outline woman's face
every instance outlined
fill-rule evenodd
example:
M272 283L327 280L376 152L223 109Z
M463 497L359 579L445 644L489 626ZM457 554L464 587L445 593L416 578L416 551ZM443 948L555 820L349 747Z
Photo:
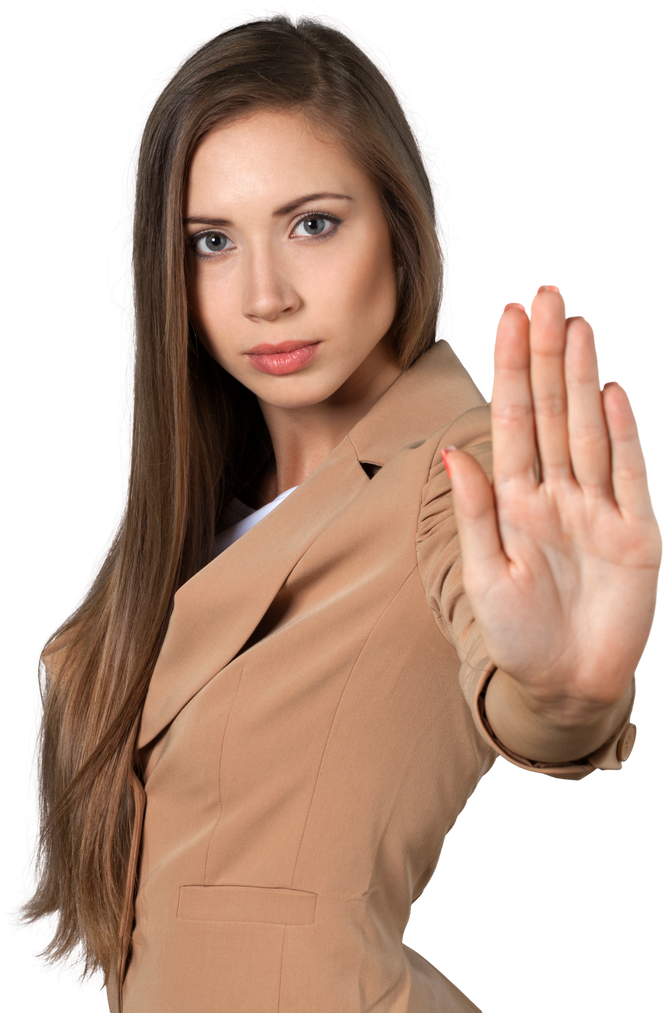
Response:
M301 112L267 110L217 128L205 137L192 157L185 209L189 305L198 335L211 355L230 373L266 403L285 408L305 407L370 386L372 377L396 366L385 338L396 311L397 290L389 232L374 183L354 164L337 138L314 128Z

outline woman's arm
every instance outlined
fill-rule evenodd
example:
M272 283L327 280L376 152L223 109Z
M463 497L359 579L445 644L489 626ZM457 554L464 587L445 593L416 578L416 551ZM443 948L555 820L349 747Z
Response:
M543 287L533 302L531 324L521 305L507 307L498 327L492 411L494 466L492 487L477 462L468 454L449 448L443 454L451 478L463 559L464 584L489 655L499 668L489 682L485 699L485 714L497 738L511 751L536 761L563 762L589 755L619 728L630 708L634 672L645 645L653 617L661 541L648 492L644 461L633 415L625 392L615 383L600 389L592 329L582 318L565 319L564 301L554 287Z

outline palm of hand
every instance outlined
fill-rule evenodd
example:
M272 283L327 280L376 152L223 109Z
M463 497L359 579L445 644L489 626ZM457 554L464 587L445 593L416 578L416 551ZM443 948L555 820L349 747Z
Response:
M491 659L543 705L565 701L575 707L603 708L618 700L627 689L647 639L653 615L657 572L661 555L660 538L648 493L643 457L632 412L624 391L613 383L600 391L592 330L582 318L565 321L563 300L556 290L542 290L533 302L531 326L521 306L507 307L498 327L493 405L494 480L492 488L477 463L466 453L447 451L462 549L465 587Z

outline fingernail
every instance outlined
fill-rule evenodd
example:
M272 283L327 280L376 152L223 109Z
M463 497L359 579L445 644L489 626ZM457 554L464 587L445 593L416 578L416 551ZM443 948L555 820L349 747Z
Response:
M447 456L450 451L456 451L458 447L451 445L441 450L441 455L446 469L448 474L450 475L450 469L449 465L448 456Z
M515 303L510 303L506 304L504 308L504 312L505 312L511 309L518 309L524 312L526 308L522 304L513 302Z
M551 291L559 294L559 287L552 285L544 285L539 288L538 293L547 291Z

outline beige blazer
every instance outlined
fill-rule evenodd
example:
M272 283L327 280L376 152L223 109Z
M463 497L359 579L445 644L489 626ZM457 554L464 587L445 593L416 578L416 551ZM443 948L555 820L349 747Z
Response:
M478 1009L442 973L401 942L411 906L435 870L444 838L478 782L500 753L521 766L575 779L598 767L619 768L630 743L628 721L606 746L581 762L552 766L509 755L492 736L482 714L482 694L494 667L485 652L463 590L450 486L438 449L449 444L470 450L489 471L490 410L446 342L440 342L405 372L312 475L262 521L194 576L176 593L174 610L145 704L139 740L145 775L135 789L139 803L125 909L123 953L108 991L111 1010L131 1013L467 1013Z

